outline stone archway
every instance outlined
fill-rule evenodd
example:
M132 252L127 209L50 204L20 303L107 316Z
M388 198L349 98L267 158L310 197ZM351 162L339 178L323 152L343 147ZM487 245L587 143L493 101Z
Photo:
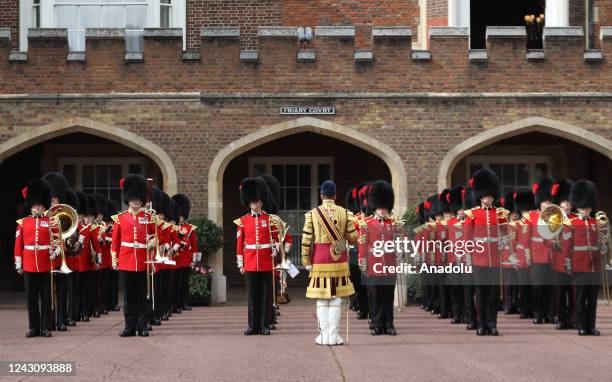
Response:
M0 162L20 151L47 140L71 133L84 133L108 139L133 149L151 158L161 170L163 178L164 191L171 195L177 193L177 177L174 165L170 157L162 148L150 141L129 131L104 124L93 120L82 118L69 118L42 126L30 129L0 144Z
M490 129L479 134L460 143L450 150L441 162L438 177L438 190L442 190L451 185L451 178L454 170L459 161L475 151L499 141L515 136L532 132L538 132L552 135L567 139L585 146L603 155L612 160L612 141L579 127L562 122L540 117L530 117Z
M408 186L404 164L398 154L389 146L373 138L354 129L331 122L311 117L302 117L269 126L265 126L231 143L220 150L216 155L210 167L208 175L208 217L218 225L223 227L223 177L230 162L242 154L260 145L299 133L309 132L336 139L356 146L380 158L389 169L396 198L396 209L398 213L403 213L407 208ZM216 272L213 278L213 294L212 298L214 303L225 302L226 279L223 275L223 251L219 250L211 263Z

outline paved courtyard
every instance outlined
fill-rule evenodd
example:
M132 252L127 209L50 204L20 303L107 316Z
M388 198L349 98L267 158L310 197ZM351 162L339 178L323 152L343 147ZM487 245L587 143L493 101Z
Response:
M27 315L19 294L0 294L0 360L38 360L77 361L76 380L157 381L186 380L203 381L234 380L238 381L293 380L360 381L373 380L436 381L612 381L612 308L600 303L598 321L602 337L578 337L575 331L555 331L551 325L535 326L515 316L500 316L501 337L477 337L462 326L451 326L447 320L439 320L413 306L396 315L397 337L369 335L365 321L358 321L350 314L350 335L348 344L338 347L320 347L315 344L316 324L314 303L298 297L303 290L291 292L295 300L282 307L278 330L270 336L245 337L242 333L246 323L246 302L241 291L230 291L231 302L224 306L194 308L191 312L175 315L160 327L155 327L149 338L121 338L117 335L123 324L122 313L116 312L77 326L64 333L55 333L53 338L26 339ZM50 380L71 380L65 377L46 377ZM343 315L341 332L345 335L345 319ZM5 380L24 379L0 377ZM33 381L38 377L24 378Z

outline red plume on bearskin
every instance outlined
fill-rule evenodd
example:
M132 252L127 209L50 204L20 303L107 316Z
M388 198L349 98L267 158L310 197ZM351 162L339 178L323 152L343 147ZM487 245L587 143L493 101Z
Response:
M21 194L22 194L24 201L27 197L28 188L27 186L25 187L21 190Z
M564 179L558 181L553 185L551 193L553 198L552 199L553 203L559 205L564 201L568 201L569 199L571 188L574 183L570 180Z
M553 185L551 189L551 195L554 196L558 193L559 185L560 184L557 183L553 184Z
M120 188L121 189L125 188L124 187L125 178L121 178L119 182Z
M500 204L503 208L505 205L506 200L505 197L501 197L500 200Z
M517 196L517 192L514 192L513 195L513 200L516 200Z
M532 193L535 195L537 192L539 185L536 183L532 185Z
M551 193L554 182L553 178L541 178L534 186L535 188L534 196L536 207L539 207L542 202L547 201L552 201L553 198Z

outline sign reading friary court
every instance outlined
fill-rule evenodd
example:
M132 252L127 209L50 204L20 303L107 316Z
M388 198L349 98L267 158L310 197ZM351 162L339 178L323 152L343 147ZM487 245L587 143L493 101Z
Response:
M299 106L297 107L280 107L280 114L282 115L335 115L335 107L306 106Z

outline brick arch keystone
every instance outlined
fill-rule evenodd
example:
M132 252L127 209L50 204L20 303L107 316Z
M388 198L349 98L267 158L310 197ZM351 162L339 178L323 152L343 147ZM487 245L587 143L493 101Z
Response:
M440 191L451 185L452 174L457 164L464 158L470 154L484 147L508 138L532 132L539 132L563 138L581 144L598 152L612 160L612 141L585 129L559 121L541 117L529 117L487 130L460 143L450 150L442 161L440 165L438 177L438 190Z
M110 140L133 149L149 157L158 165L162 172L164 189L170 195L177 193L177 174L172 160L162 148L150 141L129 131L85 118L69 118L34 128L29 128L24 132L0 144L0 162L25 149L41 142L61 136L73 133L84 133Z

